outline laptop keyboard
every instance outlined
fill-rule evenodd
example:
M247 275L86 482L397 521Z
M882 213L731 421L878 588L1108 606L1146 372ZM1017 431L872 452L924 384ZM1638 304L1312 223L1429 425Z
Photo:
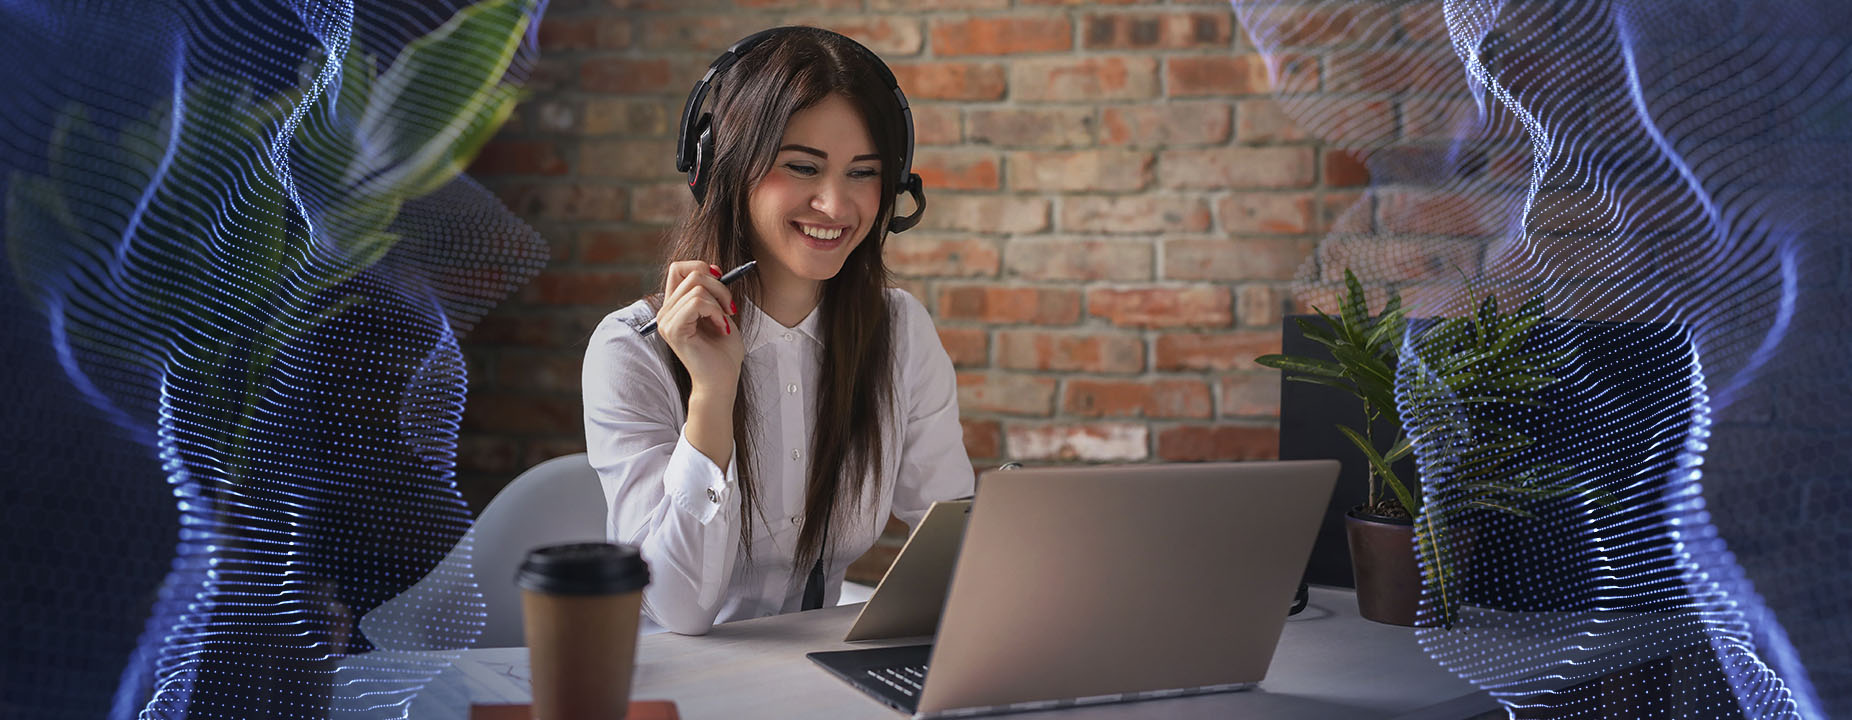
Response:
M893 688L907 697L915 697L921 691L928 667L926 664L883 667L866 670L866 674L875 680Z

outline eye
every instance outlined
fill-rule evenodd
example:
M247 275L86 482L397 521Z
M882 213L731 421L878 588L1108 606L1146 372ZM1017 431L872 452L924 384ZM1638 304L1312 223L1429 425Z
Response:
M852 178L861 179L875 178L879 177L880 173L879 169L860 168L856 168L849 173Z
M784 167L798 175L807 177L813 175L817 172L815 168L807 164L796 162L789 162L784 164Z

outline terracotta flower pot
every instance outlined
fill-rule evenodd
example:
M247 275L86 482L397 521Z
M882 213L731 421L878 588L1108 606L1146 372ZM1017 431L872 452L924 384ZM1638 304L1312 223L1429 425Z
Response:
M1360 615L1367 619L1388 624L1415 626L1423 579L1415 559L1413 526L1410 520L1361 514L1357 509L1346 513L1346 528Z

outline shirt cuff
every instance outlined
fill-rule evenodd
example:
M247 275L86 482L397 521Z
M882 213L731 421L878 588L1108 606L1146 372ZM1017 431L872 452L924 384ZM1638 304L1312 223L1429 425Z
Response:
M730 447L728 467L723 474L710 458L689 444L685 436L679 438L666 467L666 489L673 503L681 510L705 526L721 513L730 497L737 480L737 453Z

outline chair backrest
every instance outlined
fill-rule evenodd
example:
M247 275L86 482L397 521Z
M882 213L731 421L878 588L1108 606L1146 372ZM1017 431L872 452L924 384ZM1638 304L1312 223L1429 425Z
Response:
M596 471L589 465L586 454L580 453L547 460L519 475L494 497L484 509L472 529L475 577L482 593L487 616L486 625L475 647L508 647L524 645L519 591L513 578L527 552L538 546L577 541L603 541L607 507Z

